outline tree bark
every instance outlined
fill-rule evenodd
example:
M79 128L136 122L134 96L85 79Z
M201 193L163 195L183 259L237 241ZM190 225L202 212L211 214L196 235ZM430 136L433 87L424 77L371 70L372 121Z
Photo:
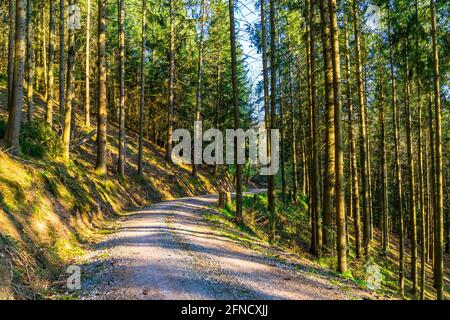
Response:
M126 150L125 119L125 38L124 25L125 21L124 6L124 0L118 0L118 10L119 32L119 54L118 52L119 60L119 144L118 169L118 173L121 177L125 175Z
M7 69L8 75L8 111L10 111L12 107L12 103L11 101L13 85L14 72L15 50L15 14L16 16L15 0L9 0L9 26L8 49L8 71Z
M322 230L320 212L320 206L319 156L319 138L318 131L319 127L318 118L318 112L316 104L316 91L315 68L315 29L314 25L315 9L315 0L308 0L306 7L306 18L308 22L307 41L307 67L308 89L308 107L311 149L310 156L310 168L309 172L310 176L309 180L310 184L309 193L311 229L311 245L310 252L316 256L320 256L322 249Z
M70 146L72 126L72 115L75 95L74 92L74 87L75 77L74 73L75 65L75 33L73 29L69 29L69 45L68 56L67 79L67 103L64 109L64 121L63 142L64 150L63 154L63 158L68 161L70 157ZM74 5L74 0L69 0L70 5Z
M33 29L33 0L28 0L27 5L27 95L28 117L28 121L31 122L33 121L34 105L34 75L35 71L34 50L34 45L33 36L34 38Z
M413 142L412 131L412 125L410 99L409 69L408 55L406 58L406 67L404 80L406 119L407 143L408 176L410 201L409 202L410 227L411 253L411 275L413 287L413 295L417 296L417 238L416 215L416 204L415 169L415 165L413 155L412 140ZM409 46L406 38L406 49L408 50Z
M435 167L436 173L436 192L435 215L435 285L437 292L437 298L442 301L443 297L443 245L444 241L443 228L443 185L442 162L442 124L440 88L439 60L439 56L437 40L437 32L435 6L435 0L430 0L432 34L433 54L433 83L434 87L435 127L436 134L435 137L435 149L436 163Z
M271 112L270 103L269 78L269 73L267 51L267 39L266 16L266 0L261 0L261 32L262 54L263 69L264 87L264 97L265 119L265 125L268 132L269 133L271 129ZM270 215L270 221L271 237L275 237L274 236L275 225L274 227L276 213L275 200L276 195L275 190L275 181L273 175L267 175L268 189L268 208ZM271 157L271 137L268 133L267 143L267 147L268 159L272 158Z
M48 125L52 126L53 120L53 115L54 93L54 67L55 45L55 11L54 0L50 0L49 5L50 5L49 12L50 12L49 19L49 33L48 56L48 63L47 98L46 117L46 121Z
M338 271L342 273L347 272L347 247L346 224L345 199L344 186L344 167L342 123L342 116L341 93L340 85L341 79L339 40L339 32L337 20L337 7L336 0L329 0L329 5L331 32L331 47L333 71L334 108L335 136L336 141L335 152L335 165L336 179L335 184L336 196L335 205L336 215L337 239Z
M323 209L323 214L324 218L323 225L323 248L326 253L331 254L335 253L333 249L334 238L333 230L334 218L335 184L336 184L335 143L335 112L333 84L333 66L331 49L330 18L328 0L319 0L322 31L322 36L324 63L325 97L326 113L326 156L325 179L325 189Z
M232 90L233 94L234 116L234 122L235 130L240 129L239 93L238 81L237 74L237 65L236 32L235 28L234 5L234 0L229 0L230 28L231 62L232 60ZM235 138L235 149L236 171L236 220L241 224L243 217L242 206L242 202L243 192L242 187L243 165L237 163L237 143Z
M388 223L389 219L388 216L389 212L388 203L388 177L387 170L386 147L385 112L384 95L384 69L381 63L380 58L378 63L379 65L379 82L378 86L379 98L380 125L381 127L380 137L381 147L380 145L381 153L381 162L382 176L381 174L382 182L381 181L382 201L381 206L382 208L382 249L384 253L387 253L389 249L389 227Z
M85 124L88 128L91 124L91 120L90 118L91 108L90 85L90 41L91 25L90 27L91 21L91 0L87 0L87 5L86 28L86 38L85 71Z
M170 37L169 60L169 94L168 107L167 132L166 159L169 163L171 160L172 151L173 135L174 99L174 89L175 55L175 51L174 16L174 7L173 0L169 0L169 29Z
M361 42L359 28L359 17L357 5L357 0L352 0L352 6L353 22L355 41L356 65L357 89L360 124L360 147L361 169L362 184L363 222L364 229L363 236L363 241L366 257L370 256L370 233L369 192L368 169L368 165L367 142L366 138L367 134L366 129L366 105L364 97L364 91L363 72L361 54Z
M146 0L142 0L142 22L141 57L141 81L140 85L141 89L140 94L140 108L139 131L139 141L138 164L138 174L141 175L143 174L143 146L144 138L145 116L145 44L146 22Z
M291 132L292 148L291 152L292 170L292 176L293 198L293 202L296 203L297 201L298 185L297 150L296 127L296 121L294 101L293 92L293 85L292 64L291 62L293 57L289 56L289 64L288 63L289 71L289 100L290 114L291 126L290 124ZM291 53L290 38L288 34L288 50L290 56Z
M348 24L344 28L344 38L346 53L345 51L346 61L346 80L347 86L346 90L347 96L347 103L349 123L349 134L350 154L351 180L352 198L351 198L353 214L355 238L355 254L357 259L361 259L361 235L360 212L360 199L359 186L358 171L356 150L355 133L354 127L356 124L354 120L353 105L353 96L351 88L350 77L351 73L350 66L350 56L349 41L347 33Z
M106 157L107 147L107 103L106 80L106 4L106 0L98 0L98 105L97 120L98 124L97 135L97 149L96 172L99 175L107 175L107 161Z
M60 0L60 64L59 87L59 94L60 112L61 116L64 112L65 104L65 62L65 26L66 22L65 17L65 0Z
M206 20L207 10L206 5L207 7L206 1L202 0L201 3L200 31L199 48L199 56L197 74L196 102L195 119L197 122L201 121L202 95L203 81L203 71L204 49L204 40ZM198 167L195 160L198 156L194 155L194 161L192 165L192 176L196 177L197 175ZM196 136L196 139L201 139L202 137ZM194 135L198 135L198 132L194 132Z
M393 118L395 153L395 161L396 165L395 169L396 173L396 192L397 210L399 226L399 274L399 290L401 295L404 295L404 253L404 234L403 211L403 195L402 178L401 165L400 142L398 118L396 87L396 83L394 70L393 51L393 46L391 36L391 25L390 8L388 11L388 18L389 28L388 32L389 52L390 65L391 93L392 98L391 102L393 113Z

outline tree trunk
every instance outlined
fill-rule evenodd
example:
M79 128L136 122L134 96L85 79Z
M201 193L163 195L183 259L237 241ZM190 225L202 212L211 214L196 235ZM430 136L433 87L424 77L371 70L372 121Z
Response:
M426 234L425 227L425 206L424 191L425 187L424 182L423 153L422 106L422 86L420 78L419 48L419 39L417 34L415 35L416 67L416 71L415 78L416 76L417 96L418 120L418 152L419 196L420 224L420 233L421 255L420 291L420 299L424 301L425 295L425 280L426 272L425 268L426 264L426 243L425 238ZM420 23L418 16L419 13L418 8L418 1L416 0L415 3L415 21L418 27Z
M336 181L335 146L335 110L333 84L333 63L332 61L329 11L328 0L319 0L322 31L323 52L324 60L325 97L326 111L326 119L327 123L326 128L326 157L325 180L325 189L323 209L323 214L324 218L323 225L323 248L326 253L333 254L334 234L333 236L334 212L335 188Z
M169 95L168 108L167 131L166 159L169 163L171 160L172 148L173 138L173 134L174 100L174 89L175 55L175 51L174 16L174 7L173 0L169 0L169 13L170 37L169 60Z
M216 91L216 112L215 119L216 129L220 130L221 107L221 66L219 63L217 66ZM217 161L216 160L214 167L214 176L217 176L219 163L218 165ZM220 64L220 57L218 60Z
M25 69L26 47L26 35L27 13L27 0L16 0L15 33L15 48L14 63L13 78L11 96L11 109L9 110L9 114L5 139L7 143L11 148L11 153L15 154L19 154L19 137L22 117L23 97L23 89Z
M229 0L230 28L231 62L232 60L232 88L233 94L234 116L234 122L235 130L240 129L239 95L239 91L237 73L237 63L236 40L235 22L234 13L234 0ZM242 205L242 199L243 195L242 184L243 168L242 164L237 164L237 151L238 147L235 138L235 149L236 171L236 219L240 224L243 218Z
M401 165L400 142L398 118L397 102L396 87L396 83L394 70L393 51L393 47L391 37L391 24L390 9L389 11L388 20L389 26L388 35L390 63L390 73L392 97L391 104L392 104L395 147L395 161L396 165L395 169L396 173L396 192L397 208L399 227L399 267L399 290L401 295L404 296L404 245L404 234L403 211L403 197L402 178Z
M45 99L43 100L47 101L48 97L48 64L47 45L45 27L47 23L46 12L46 6L44 5L42 9L42 22L40 26L41 31L40 33L42 36L42 47L43 67L44 71L42 76L44 81L44 88L45 92L44 95Z
M271 122L270 95L269 88L269 73L267 51L267 42L266 19L266 0L261 0L261 31L262 53L263 70L264 84L264 97L265 119L265 124L268 132L267 145L268 160L271 158L271 134L270 136ZM270 236L274 237L276 209L275 202L276 193L275 192L275 183L274 176L269 174L267 177L268 187L268 208L270 215L270 226L271 232Z
M292 77L293 79L292 70L292 63L291 65L292 57L290 56L288 57L289 61L289 100L291 127L290 125L291 130L292 150L291 149L292 156L291 154L292 160L291 158L292 164L292 176L293 198L293 202L295 203L297 202L298 184L298 179L297 174L298 176L297 165L297 148L296 129L295 112L293 92L293 86ZM288 34L288 49L289 55L291 52L290 39Z
M59 87L59 94L60 112L61 116L64 112L65 104L65 89L66 91L65 84L65 26L66 22L65 17L65 0L60 0L60 64Z
M412 143L413 139L412 134L412 125L410 101L409 66L408 55L406 58L406 66L404 82L405 86L405 100L407 143L408 176L409 184L409 191L410 199L409 204L410 224L411 256L411 275L413 287L413 295L417 296L417 241L416 218L416 198L415 175L415 167L413 155ZM409 48L407 38L406 40L406 49Z
M280 72L278 80L279 86L279 93L278 91L279 99L279 111L280 115L279 117L280 139L280 169L282 189L282 201L286 203L286 192L287 188L286 184L285 165L285 146L284 142L285 138L285 132L284 128L285 124L284 117L284 104L282 76L281 71ZM281 33L280 31L278 45L281 46Z
M126 142L125 127L125 39L124 24L125 20L124 7L124 0L118 0L118 10L119 32L119 67L119 144L118 169L118 173L121 177L125 175Z
M55 45L55 11L54 0L50 0L49 4L50 6L49 13L50 11L49 20L49 33L48 56L48 66L47 95L46 121L51 127L53 122L53 115L54 93L54 67Z
M352 198L351 198L353 214L355 238L355 252L357 260L361 258L361 235L360 212L360 201L359 186L358 171L356 150L355 133L354 127L356 124L354 120L353 107L353 96L351 88L350 79L351 72L350 69L350 59L349 40L347 34L348 23L344 29L344 39L346 51L345 53L346 57L346 63L347 103L349 123L349 134L350 154L351 180Z
M87 5L86 28L86 38L85 71L85 124L88 128L91 124L90 117L91 109L90 86L90 40L91 26L90 28L91 20L91 0L87 0Z
M334 109L335 135L336 142L335 151L336 193L336 199L335 203L336 213L337 239L338 271L342 273L347 272L347 247L346 224L345 199L344 186L344 158L343 153L344 149L343 144L342 121L341 91L340 86L341 78L339 40L337 17L337 7L336 0L329 0L329 6L331 26L331 47L333 71Z
M203 77L203 71L204 49L204 38L207 12L206 7L207 5L205 0L201 0L201 20L199 46L199 53L197 82L196 95L196 100L195 121L201 121L202 95ZM200 160L197 158L201 158L201 154L194 154L194 161L192 165L192 176L196 177L198 168L197 167L196 160ZM198 131L194 129L195 142L196 141L203 138L199 136L199 132ZM194 153L197 149L196 147ZM202 148L197 148L200 150Z
M13 85L14 70L15 52L15 14L16 16L15 0L9 0L9 26L8 49L8 105L8 111L10 111L12 107L12 103L11 101Z
M360 147L361 169L362 182L363 224L364 228L363 239L366 257L370 256L370 233L369 192L368 169L367 140L366 139L367 134L366 129L366 106L364 98L364 91L363 72L361 54L361 44L359 28L359 17L357 5L357 0L352 0L353 27L354 27L356 61L357 89L360 124Z
M433 54L433 59L434 91L435 99L434 103L435 109L435 129L436 133L435 138L436 164L435 168L436 172L436 192L435 215L435 285L437 292L437 298L442 301L443 297L443 245L444 241L443 230L443 185L442 162L442 135L440 89L439 61L439 57L437 39L437 32L435 8L435 0L430 0L432 32Z
M98 124L97 135L97 149L96 172L100 175L107 175L107 158L106 160L107 152L107 103L106 80L106 5L106 0L98 0L98 105L97 120Z
M63 140L64 150L63 157L67 162L69 159L72 124L72 115L75 95L74 92L75 77L74 73L75 65L75 32L71 27L69 30L69 47L68 56L67 79L67 103L64 109L64 123ZM74 5L74 0L70 0L69 2L71 6ZM74 14L73 12L69 12L69 14Z
M27 92L28 114L28 121L31 122L33 121L34 105L34 75L35 71L34 52L34 43L33 39L34 35L33 30L33 0L28 0L27 5Z
M388 223L389 219L388 217L389 213L388 202L388 177L387 170L386 147L385 113L384 94L384 78L383 76L385 71L380 58L379 58L379 85L378 83L379 101L380 123L381 129L380 136L381 148L381 166L382 172L381 176L382 180L381 186L382 196L382 201L381 205L382 211L382 249L384 253L387 253L389 249L389 227Z
M308 106L311 148L310 157L311 164L309 172L310 176L309 180L310 184L309 197L310 206L311 234L311 253L316 256L320 256L322 249L322 232L320 212L320 198L319 194L320 190L319 171L319 138L318 131L319 127L318 118L318 111L316 105L316 91L315 68L315 30L314 25L315 9L314 0L309 0L306 6L306 17L309 29L307 33L307 67L308 89Z
M144 138L145 116L145 44L146 22L146 0L142 0L142 32L141 55L141 81L140 85L141 89L140 94L140 108L139 131L139 141L138 164L138 174L141 175L143 174L143 142Z

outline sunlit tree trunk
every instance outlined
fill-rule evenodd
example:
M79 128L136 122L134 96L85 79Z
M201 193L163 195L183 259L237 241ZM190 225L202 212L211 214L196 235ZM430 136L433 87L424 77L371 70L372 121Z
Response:
M415 165L413 156L412 139L413 141L412 132L412 125L410 99L409 69L408 55L406 58L406 67L404 80L406 119L407 143L408 176L409 188L409 194L410 198L409 203L410 227L411 251L411 276L413 284L413 295L417 296L417 239L416 216L416 197L415 174ZM409 49L408 40L406 40L406 49Z
M424 179L423 156L423 144L422 111L422 84L420 79L420 75L419 42L419 38L417 34L415 36L416 66L415 75L416 79L417 93L418 126L418 157L419 191L420 229L421 260L420 285L420 299L424 300L425 296L426 256L426 243L425 238L426 234L425 227L425 203L424 194L425 190ZM420 26L418 6L418 1L416 0L415 3L415 15L416 13L415 21L418 27Z
M166 160L171 161L173 137L174 98L174 89L175 55L175 49L174 10L174 5L173 0L169 0L169 26L170 40L169 49L169 93L167 121L167 131Z
M47 101L48 97L48 64L47 45L47 41L46 36L45 27L47 24L46 6L45 4L42 8L42 22L40 26L40 32L42 39L42 48L43 68L43 72L42 76L44 84L44 100Z
M84 121L85 125L89 127L91 124L91 0L87 0L86 29L86 47L85 78L85 98L84 105L85 103L84 116Z
M49 33L48 56L48 66L47 95L46 121L51 127L53 121L53 115L54 93L54 67L55 45L55 9L54 0L50 0L49 5L50 6L49 11L50 12L49 19Z
M435 127L436 133L435 138L436 164L435 168L436 174L436 192L435 215L435 285L437 292L437 298L442 301L443 297L443 246L444 242L443 227L443 185L442 162L442 128L440 85L439 62L439 58L437 38L437 32L435 6L435 0L430 0L432 34L433 54L433 86L434 84Z
M344 29L343 27L344 33L345 50L346 62L347 104L349 123L349 133L350 155L351 178L352 200L351 198L352 204L355 238L355 252L357 260L361 258L361 235L360 212L360 201L359 186L358 171L356 150L355 133L354 126L358 125L354 119L353 104L353 96L351 88L350 77L351 73L350 66L350 56L349 41L347 33L348 23Z
M63 157L66 161L69 160L70 147L71 135L73 121L72 117L75 94L74 90L75 80L74 70L75 68L75 33L73 28L69 28L69 45L68 56L67 79L67 103L64 109L64 121L63 142L64 148ZM69 0L70 5L74 5L74 0Z
M11 148L10 152L13 154L19 154L19 137L22 117L23 97L23 90L25 70L26 48L27 7L27 0L16 0L15 33L15 45L13 78L11 96L11 107L9 111L9 114L5 139L7 143Z
M234 0L229 0L230 28L230 42L231 50L232 72L232 90L233 94L234 116L234 122L235 130L240 128L239 96L238 78L237 71L237 63L236 34L235 25L234 4ZM242 222L243 215L242 208L242 203L243 191L242 186L243 166L237 163L237 149L238 147L235 138L235 149L236 171L236 219L238 222ZM271 19L274 18L271 14ZM271 24L273 21L271 20Z
M327 132L326 137L326 157L325 180L325 190L323 208L323 248L326 253L333 254L333 245L334 241L333 236L334 208L336 176L335 167L335 112L333 82L333 70L331 46L329 10L328 0L319 0L320 13L321 19L324 66L325 90L326 118L327 124L326 128Z
M11 110L12 105L11 101L13 84L14 70L14 65L15 57L14 53L15 51L15 17L16 13L15 4L16 0L9 0L9 26L8 49L8 71L7 69L8 75L8 111Z
M330 21L331 41L331 47L333 71L334 109L335 135L336 142L335 151L335 168L336 176L335 187L336 193L335 206L336 216L337 238L338 271L344 274L347 270L347 246L346 223L345 197L344 188L344 152L343 141L341 91L340 85L341 79L339 39L339 32L337 20L337 7L336 0L329 0Z
M292 151L291 149L292 172L292 176L293 198L293 202L296 203L297 201L298 185L297 150L296 127L296 118L294 102L293 91L293 84L292 65L291 60L292 62L292 57L290 56L288 57L289 61L288 67L289 69L289 96L290 118L291 122L290 127L291 131ZM289 34L288 36L288 51L291 55L291 48Z
M125 36L124 25L125 21L124 4L124 0L118 0L118 10L119 32L119 50L118 54L119 58L119 145L118 168L117 170L119 175L124 176L125 174L126 151L125 118Z
M33 26L33 0L28 0L27 7L27 96L28 116L28 120L30 123L33 119L34 107L34 76L35 72L34 49L34 44L33 37L34 39Z
M353 22L355 41L356 66L357 86L357 92L360 123L360 150L361 166L362 188L363 220L364 231L363 234L363 241L366 257L370 256L370 233L369 192L368 169L368 165L367 142L366 138L367 134L366 127L366 106L364 98L364 92L363 71L361 55L361 43L359 27L359 17L357 5L357 0L352 0L352 6Z
M318 112L316 104L315 56L315 29L314 25L315 19L315 0L309 0L305 7L306 9L306 18L308 22L308 28L306 37L307 63L308 93L309 136L311 145L310 156L309 181L310 185L309 192L310 218L311 222L311 245L310 252L316 256L320 256L322 249L322 231L320 211L320 189L319 166L319 133Z
M395 152L396 190L397 213L399 218L399 258L399 290L401 295L404 296L404 280L405 276L404 265L404 234L403 211L403 195L402 178L401 165L400 142L398 118L396 84L394 69L393 52L393 46L391 36L391 26L390 9L388 18L389 26L388 34L390 63L391 93L392 100L391 101L393 113L394 135Z
M138 174L143 175L143 149L144 137L145 115L145 46L146 20L146 0L142 0L142 28L141 51L141 69L140 98L140 103L139 136L139 140L138 163Z
M206 0L202 0L201 3L200 31L199 48L199 56L197 74L196 102L195 119L197 122L201 121L202 98L203 78L203 71L204 49L204 43L206 20L207 11L206 8ZM192 174L195 178L198 170L197 165L194 160L192 167ZM196 138L201 138L200 136Z
M59 94L60 114L63 115L65 106L65 63L65 27L66 23L65 14L65 0L60 0L60 57L60 61L59 90Z
M382 224L381 222L382 230L382 249L385 254L389 249L389 227L388 223L389 219L388 196L388 177L387 170L386 147L385 115L384 90L384 73L385 71L379 57L379 63L378 61L379 67L378 74L379 80L378 89L379 99L378 104L379 102L380 122L381 130L380 134L381 150L381 165L382 173L381 177L382 181L381 183L382 187L381 189L382 193L382 201L381 205L382 211Z
M281 197L283 202L286 202L286 196L287 190L285 168L285 145L284 141L286 136L284 128L285 124L284 115L284 104L285 102L283 88L283 76L280 69L278 76L278 92L279 100L279 120L278 124L280 132L280 163L281 185L282 185L281 192ZM281 31L278 35L278 46L281 46Z
M215 100L216 106L216 112L215 119L216 129L220 130L221 129L220 122L222 112L221 107L222 100L221 97L222 94L221 89L221 80L222 82L221 75L221 67L220 62L217 66L216 88L216 102ZM216 161L214 168L214 175L217 176L219 164ZM220 59L217 60L220 61Z
M430 145L430 188L431 192L430 197L430 209L429 226L430 230L429 235L429 257L432 261L434 266L435 257L434 255L435 245L434 236L435 218L436 196L436 172L435 168L436 164L435 149L435 133L433 121L434 120L433 103L433 99L432 94L430 94L428 104L428 126Z
M265 125L267 130L271 130L271 114L270 103L269 80L269 73L267 51L267 42L266 19L266 0L261 0L261 32L262 54L263 69L264 87L264 97L265 119ZM268 207L270 214L271 231L271 235L273 238L274 225L274 221L276 213L275 200L276 195L275 192L275 181L273 175L267 175L268 189ZM271 138L269 133L267 141L267 147L268 159L270 159L271 153Z

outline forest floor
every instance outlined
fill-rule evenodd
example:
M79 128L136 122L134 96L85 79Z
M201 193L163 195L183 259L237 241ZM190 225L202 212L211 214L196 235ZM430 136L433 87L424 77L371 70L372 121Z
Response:
M296 300L365 299L375 299L380 297L359 288L352 282L332 275L310 260L278 250L257 238L225 225L216 228L205 216L214 212L217 196L202 196L160 203L132 213L124 219L119 232L102 241L97 252L86 260L82 266L84 272L82 297L86 299L160 299L178 300L186 299L255 300L292 299Z

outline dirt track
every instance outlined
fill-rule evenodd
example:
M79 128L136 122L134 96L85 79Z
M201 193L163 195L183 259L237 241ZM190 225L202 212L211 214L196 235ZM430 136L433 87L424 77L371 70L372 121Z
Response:
M368 294L347 283L344 285L334 278L316 271L307 260L294 264L281 262L277 259L269 258L259 250L249 249L240 243L225 236L218 230L207 223L201 214L218 199L214 195L172 201L154 205L127 217L120 230L101 245L109 254L109 267L97 268L102 270L93 275L85 288L90 299L175 299L229 299L233 300L248 299L349 299L366 296ZM261 243L261 247L268 245Z

